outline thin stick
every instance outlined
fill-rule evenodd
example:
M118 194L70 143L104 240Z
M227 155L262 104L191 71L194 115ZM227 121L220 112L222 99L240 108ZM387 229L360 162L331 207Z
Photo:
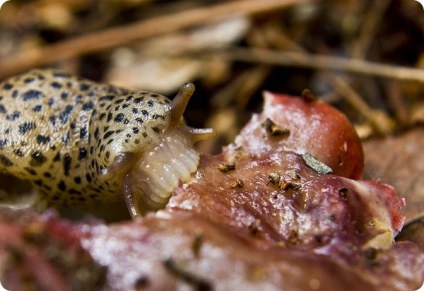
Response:
M383 18L386 11L392 0L379 0L371 3L371 8L366 15L362 25L361 30L357 42L353 44L353 49L351 53L351 56L356 59L364 59L373 41L374 40Z
M186 11L175 13L137 22L128 26L118 27L95 33L82 36L38 49L23 52L11 57L0 59L0 78L26 70L33 67L45 65L72 58L77 56L115 47L150 37L183 29L194 26L218 21L241 15L253 15L277 10L287 6L312 0L244 0L240 1L231 1L212 6L193 9Z
M251 48L247 49L241 48L232 48L234 49L216 52L226 58L234 60L252 63L257 63L311 68L329 70L337 70L354 73L402 80L406 80L424 82L424 70L370 62L362 60L351 59L320 55L313 55L301 52L290 52L276 51L258 48Z

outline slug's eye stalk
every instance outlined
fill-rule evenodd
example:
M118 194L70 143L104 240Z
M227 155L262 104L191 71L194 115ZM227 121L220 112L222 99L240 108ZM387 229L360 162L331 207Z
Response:
M176 97L172 100L170 105L171 109L171 125L178 125L183 115L190 98L193 94L195 90L195 88L194 84L190 83L185 83L181 88L179 92Z
M179 92L176 97L172 100L170 105L171 109L171 126L179 126L185 110L188 103L195 90L194 84L190 83L185 83L181 88ZM189 135L192 143L196 143L197 141L209 139L214 138L216 134L214 130L210 128L200 129L194 128L184 125L182 130Z

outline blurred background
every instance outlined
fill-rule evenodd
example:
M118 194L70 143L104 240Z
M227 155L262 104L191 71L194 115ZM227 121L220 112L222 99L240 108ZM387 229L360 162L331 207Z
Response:
M197 88L185 114L188 124L194 127L213 127L219 133L216 139L198 144L200 150L209 153L218 153L222 146L231 142L253 113L261 111L263 90L296 96L307 88L320 99L330 103L344 112L352 122L363 140L366 158L366 178L379 179L394 186L400 195L407 198L408 206L405 211L409 221L424 213L424 158L422 154L424 113L424 11L419 2L412 0L237 0L205 1L183 0L10 0L1 2L0 17L0 81L35 67L54 67L90 79L136 90L149 90L172 97L185 82L194 82Z

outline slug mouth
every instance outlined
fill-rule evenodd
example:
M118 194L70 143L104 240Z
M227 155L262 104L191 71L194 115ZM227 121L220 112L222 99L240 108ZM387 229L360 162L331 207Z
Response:
M173 191L178 185L180 181L185 182L189 181L192 173L196 171L199 163L199 154L193 148L193 143L191 137L181 130L177 129L163 136L160 142L150 149L143 153L130 172L125 175L123 182L123 191L128 208L132 217L151 211L156 211L165 207Z

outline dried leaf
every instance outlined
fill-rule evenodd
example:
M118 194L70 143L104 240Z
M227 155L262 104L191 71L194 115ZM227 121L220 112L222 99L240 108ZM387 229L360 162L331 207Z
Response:
M424 128L420 127L402 134L398 136L372 140L364 142L365 160L365 179L377 179L385 183L392 185L398 193L406 199L406 207L403 211L407 217L407 221L424 213L424 155L422 154L424 141Z

